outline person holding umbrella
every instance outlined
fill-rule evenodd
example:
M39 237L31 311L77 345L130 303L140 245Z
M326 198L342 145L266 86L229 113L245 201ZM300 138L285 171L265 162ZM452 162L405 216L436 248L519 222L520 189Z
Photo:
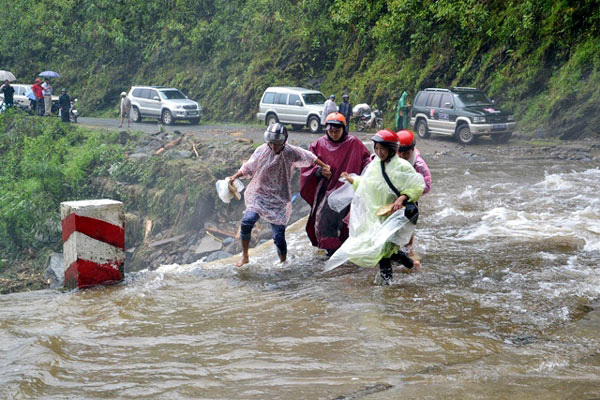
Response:
M50 116L51 114L52 102L52 95L53 89L50 83L50 82L49 78L45 78L45 82L41 85L43 89L42 94L43 92L44 100L45 111L44 115L46 116Z
M0 90L3 94L4 100L4 105L6 109L13 107L14 103L14 92L15 92L14 88L10 85L10 82L7 78L4 83L0 88Z

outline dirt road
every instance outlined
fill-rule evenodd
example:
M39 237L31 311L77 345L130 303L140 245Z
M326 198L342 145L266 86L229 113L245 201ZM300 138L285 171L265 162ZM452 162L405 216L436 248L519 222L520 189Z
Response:
M441 136L433 136L426 140L418 140L418 148L424 155L438 157L463 157L467 159L511 158L530 157L566 160L588 161L596 163L600 161L600 139L590 138L578 141L538 140L533 140L528 136L517 134L506 144L495 145L488 136L480 138L472 145L464 146L451 137ZM154 121L147 120L137 123L131 122L131 131L140 131L150 134L158 132L161 128L168 132L174 132L189 133L202 140L230 141L239 138L251 139L256 143L262 143L265 125L221 124L209 124L191 125L186 122L180 122L169 126L159 125ZM92 128L99 128L119 130L125 130L118 127L119 120L107 118L79 118L80 124ZM301 131L290 131L289 142L295 145L306 147L325 133L314 134L305 129ZM375 131L361 132L351 131L363 141L369 141Z

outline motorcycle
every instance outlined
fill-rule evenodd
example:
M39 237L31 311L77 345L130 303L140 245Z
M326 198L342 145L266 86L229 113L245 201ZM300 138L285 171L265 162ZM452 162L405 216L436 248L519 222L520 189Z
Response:
M370 129L374 127L378 130L384 129L384 123L382 117L382 112L377 109L373 110L366 104L359 104L353 108L353 114L355 118L355 123L358 131L363 131L366 129Z
M78 111L75 106L75 103L78 101L76 97L70 101L70 107L69 118L70 122L75 123L77 123L78 115ZM58 114L60 118L62 114L62 109L59 108Z

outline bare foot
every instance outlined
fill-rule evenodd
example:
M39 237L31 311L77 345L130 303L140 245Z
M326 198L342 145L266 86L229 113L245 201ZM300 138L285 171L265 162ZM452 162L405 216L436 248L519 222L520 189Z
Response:
M239 262L238 261L235 265L236 267L240 267L245 264L248 263L249 263L249 258L246 256L242 256L242 257Z

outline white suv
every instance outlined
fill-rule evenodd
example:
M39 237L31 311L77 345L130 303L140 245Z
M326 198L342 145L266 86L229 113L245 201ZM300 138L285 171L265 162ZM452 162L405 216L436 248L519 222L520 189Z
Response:
M150 118L161 119L162 123L166 125L171 125L177 120L189 120L191 124L198 124L199 120L202 115L202 109L197 102L190 100L179 89L156 86L134 86L129 91L128 96L132 104L131 117L135 122L139 122L143 118Z
M285 124L291 124L294 130L301 130L304 126L308 126L311 132L315 133L321 131L321 116L326 99L324 95L319 91L296 87L269 87L265 91L259 104L259 112L256 114L258 119L265 122L267 126L279 122Z

